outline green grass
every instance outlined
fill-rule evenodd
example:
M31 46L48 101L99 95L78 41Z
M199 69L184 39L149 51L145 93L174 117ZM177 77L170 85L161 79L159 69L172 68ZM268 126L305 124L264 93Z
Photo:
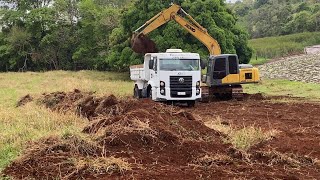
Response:
M254 52L253 58L255 59L256 57L261 58L268 59L286 56L294 54L300 54L304 52L304 48L307 46L315 45L320 44L320 32L304 32L306 33L301 33L282 36L261 38L249 40L249 45L253 48L255 53Z
M267 63L269 59L263 58L255 57L251 59L249 63L249 64L254 65L261 65L266 63L266 61Z
M266 95L276 96L285 96L302 97L311 100L315 100L319 101L320 99L320 84L306 83L302 82L298 82L286 80L264 80L257 84L244 85L244 91L251 94L258 93L262 93Z
M37 73L32 72L22 73L0 73L0 125L1 129L0 134L0 171L20 154L27 142L48 136L60 136L67 133L79 134L87 121L78 117L73 114L60 114L50 111L46 108L40 107L34 103L27 104L26 106L17 108L15 106L18 100L23 96L30 94L33 96L39 96L43 93L48 93L58 91L71 91L76 88L85 91L96 91L96 95L106 95L114 94L117 96L127 96L132 94L132 89L133 85L129 78L129 74L119 73L114 73L87 71L72 72L64 71L51 71L53 72Z

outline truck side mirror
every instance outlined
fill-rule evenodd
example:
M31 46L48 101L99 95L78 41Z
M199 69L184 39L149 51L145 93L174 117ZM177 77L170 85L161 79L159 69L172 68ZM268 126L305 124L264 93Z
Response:
M206 67L206 62L204 60L200 60L200 63L201 69L205 69Z
M154 65L154 60L150 60L149 63L149 69L153 69Z

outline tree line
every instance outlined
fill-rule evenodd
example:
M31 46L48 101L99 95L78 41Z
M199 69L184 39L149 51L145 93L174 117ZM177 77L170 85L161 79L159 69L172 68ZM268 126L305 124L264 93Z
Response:
M129 66L143 61L142 56L133 52L130 47L130 40L132 32L150 18L165 8L169 7L171 0L54 0L6 0L2 2L10 3L15 6L0 9L0 71L19 71L76 70L87 69L104 70L127 71ZM220 42L223 53L237 53L241 61L245 63L251 59L252 51L248 44L248 34L236 25L236 16L227 6L223 0L176 0L176 4L181 4L198 22L208 29L209 33ZM155 41L160 51L164 51L169 48L180 48L186 51L201 53L202 57L207 58L208 52L204 46L173 21L151 33L150 38Z
M238 17L239 21L238 20L239 25L245 28L249 33L252 38L259 38L263 37L272 36L284 35L303 32L311 32L320 31L320 0L244 0L242 1L238 1L234 4L230 6Z

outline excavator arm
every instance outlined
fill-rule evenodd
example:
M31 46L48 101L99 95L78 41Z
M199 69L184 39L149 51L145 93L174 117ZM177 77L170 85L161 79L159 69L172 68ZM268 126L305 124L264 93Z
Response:
M171 20L173 20L186 30L205 45L209 51L210 55L217 55L221 54L221 50L219 45L217 41L212 37L208 34L207 30L198 23L187 13L179 6L173 3L172 6L156 15L139 28L133 33L133 36L131 41L133 50L138 53L157 52L154 42L150 40L146 37L149 33ZM183 16L188 17L189 21L183 17Z

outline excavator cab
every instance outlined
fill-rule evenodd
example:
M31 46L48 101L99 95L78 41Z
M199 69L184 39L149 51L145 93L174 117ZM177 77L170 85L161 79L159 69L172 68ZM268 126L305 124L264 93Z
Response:
M233 54L223 54L221 55L215 56L211 56L210 55L208 64L207 77L208 77L206 83L211 86L214 86L221 85L223 80L228 79L233 75L237 75L239 74L239 61L237 55ZM238 76L234 80L235 82L239 82L239 80Z

